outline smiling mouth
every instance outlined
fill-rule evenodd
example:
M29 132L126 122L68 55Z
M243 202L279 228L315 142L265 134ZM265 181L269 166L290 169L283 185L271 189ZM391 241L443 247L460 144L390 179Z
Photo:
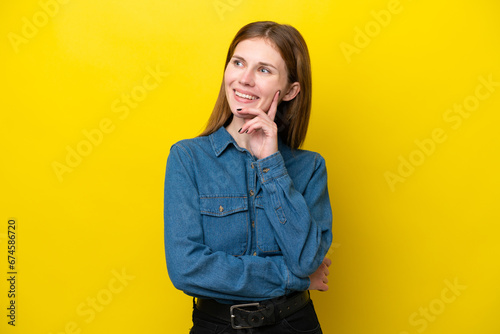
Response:
M249 95L238 92L239 91L234 90L236 96L246 99L251 100L255 100L259 98L257 96Z

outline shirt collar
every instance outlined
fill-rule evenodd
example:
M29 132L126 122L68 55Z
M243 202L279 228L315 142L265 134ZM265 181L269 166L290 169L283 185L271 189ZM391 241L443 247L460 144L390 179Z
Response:
M221 155L223 151L227 148L227 146L231 143L236 147L238 147L235 142L233 137L227 131L224 126L222 126L215 132L209 135L209 138L212 145L214 152L217 157Z

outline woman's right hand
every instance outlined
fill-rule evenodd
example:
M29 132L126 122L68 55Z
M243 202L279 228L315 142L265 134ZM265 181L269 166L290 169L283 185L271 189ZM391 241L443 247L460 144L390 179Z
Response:
M308 290L312 290L327 291L328 289L328 280L327 276L329 275L329 271L328 267L332 264L330 259L325 257L322 263L314 273L309 276L310 280L310 285L308 289Z

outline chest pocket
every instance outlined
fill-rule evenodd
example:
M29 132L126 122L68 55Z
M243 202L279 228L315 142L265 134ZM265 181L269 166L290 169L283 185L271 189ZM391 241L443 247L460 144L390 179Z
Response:
M264 205L262 196L257 196L255 200L256 212L256 220L255 225L256 231L257 245L260 251L264 253L269 253L277 254L282 253L275 238L275 233L268 218L264 208Z
M222 251L231 255L243 255L247 249L248 237L248 202L246 196L231 195L227 196L212 196L208 197L204 196L200 197L200 212L202 216L204 236L205 244L210 247L213 251Z

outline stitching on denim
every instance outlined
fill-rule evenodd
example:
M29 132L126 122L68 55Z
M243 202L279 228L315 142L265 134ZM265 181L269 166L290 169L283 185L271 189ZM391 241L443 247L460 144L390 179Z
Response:
M222 217L220 216L225 216L232 213L237 212L245 211L248 208L243 207L239 208L233 209L229 211L225 211L221 213L216 211L212 211L200 210L200 213L205 214L209 214L213 216L217 216Z
M266 180L264 177L265 176L262 176L263 180L262 181L263 183L266 182L272 181L283 177L289 174L288 173L286 170L284 173L271 177Z
M241 213L245 215L244 222L248 222L249 217L249 213L248 206L244 206L226 211L221 213L217 211L208 211L200 209L200 214L204 214L208 216L213 217L222 218L234 213ZM248 240L249 230L248 223L246 223L246 233L245 242L241 246L240 250L240 254L233 254L233 256L240 256L244 255L248 246ZM225 195L224 197L218 196L200 196L200 200L203 199L207 199L230 198L246 198L246 196L237 196ZM218 211L218 206L217 209Z
M224 198L247 198L247 196L241 195L241 196L223 195L200 195L200 199L207 199Z
M287 220L283 210L281 206L277 208L276 207L275 212L281 224L285 224ZM282 218L280 217L281 215L282 217ZM283 217L283 221L282 219Z

